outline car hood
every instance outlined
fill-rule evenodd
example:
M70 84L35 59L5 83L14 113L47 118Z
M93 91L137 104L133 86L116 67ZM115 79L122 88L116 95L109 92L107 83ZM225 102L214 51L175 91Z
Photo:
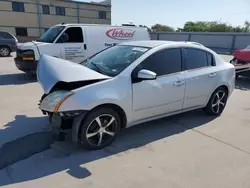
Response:
M59 83L63 83L68 84L67 87L68 89L71 84L71 88L72 90L72 86L78 83L76 87L74 88L85 86L83 85L88 85L88 83L94 83L103 80L111 78L107 76L99 73L86 67L82 65L65 60L46 55L41 55L41 57L38 63L37 74L37 78L44 91L45 94L48 94L55 85ZM82 83L79 85L78 81Z
M250 59L250 50L246 49L241 49L243 50L235 50L234 55L234 57L240 60L247 61L249 61Z
M28 42L18 45L18 48L22 50L27 50L32 49L37 47L35 46L40 46L48 44L43 42L31 41L33 42Z

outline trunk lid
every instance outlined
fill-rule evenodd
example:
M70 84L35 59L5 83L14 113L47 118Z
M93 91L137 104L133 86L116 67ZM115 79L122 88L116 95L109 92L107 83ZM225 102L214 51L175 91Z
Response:
M65 60L46 55L41 55L41 57L38 64L37 73L37 78L45 93L46 94L50 93L51 89L58 83L65 83L70 85L72 82L72 85L76 84L77 82L81 82L81 84L77 86L79 87L100 81L102 80L109 79L110 77L99 73L86 67L82 65L78 64Z

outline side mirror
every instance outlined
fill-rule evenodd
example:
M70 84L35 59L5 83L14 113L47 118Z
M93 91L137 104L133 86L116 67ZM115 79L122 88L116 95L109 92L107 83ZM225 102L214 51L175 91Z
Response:
M158 75L154 72L147 70L144 69L139 71L137 76L139 79L146 80L155 80L157 76Z

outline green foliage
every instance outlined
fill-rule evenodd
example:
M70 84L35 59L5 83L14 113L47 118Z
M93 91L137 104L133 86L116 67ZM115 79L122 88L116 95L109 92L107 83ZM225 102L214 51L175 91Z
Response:
M189 21L185 23L183 28L177 28L177 30L176 30L172 27L167 25L157 24L153 26L150 28L144 25L139 25L139 27L144 27L148 29L149 31L160 32L204 32L250 32L250 22L246 20L244 26L236 26L236 27L229 25L229 24L216 21L199 21L195 22Z
M241 26L234 27L226 23L223 23L215 21L208 22L202 21L194 22L188 21L190 22L186 22L183 28L178 28L178 31L187 32L249 32L250 27L250 23L249 22L245 22L245 26L243 27L239 27Z
M157 24L153 26L152 25L151 29L156 32L173 32L176 30L174 28L166 25Z
M151 28L147 27L149 26L143 25L139 25L139 27L147 28L149 32L150 30L151 32Z

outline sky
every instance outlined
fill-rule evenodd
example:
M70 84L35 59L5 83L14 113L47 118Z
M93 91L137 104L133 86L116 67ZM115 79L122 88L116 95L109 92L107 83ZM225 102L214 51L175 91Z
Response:
M175 28L182 27L186 21L220 21L228 23L234 26L243 25L246 20L250 20L250 0L112 0L112 25L120 25L124 23L132 22L137 25L141 24L144 25L151 26L157 23L171 26Z

